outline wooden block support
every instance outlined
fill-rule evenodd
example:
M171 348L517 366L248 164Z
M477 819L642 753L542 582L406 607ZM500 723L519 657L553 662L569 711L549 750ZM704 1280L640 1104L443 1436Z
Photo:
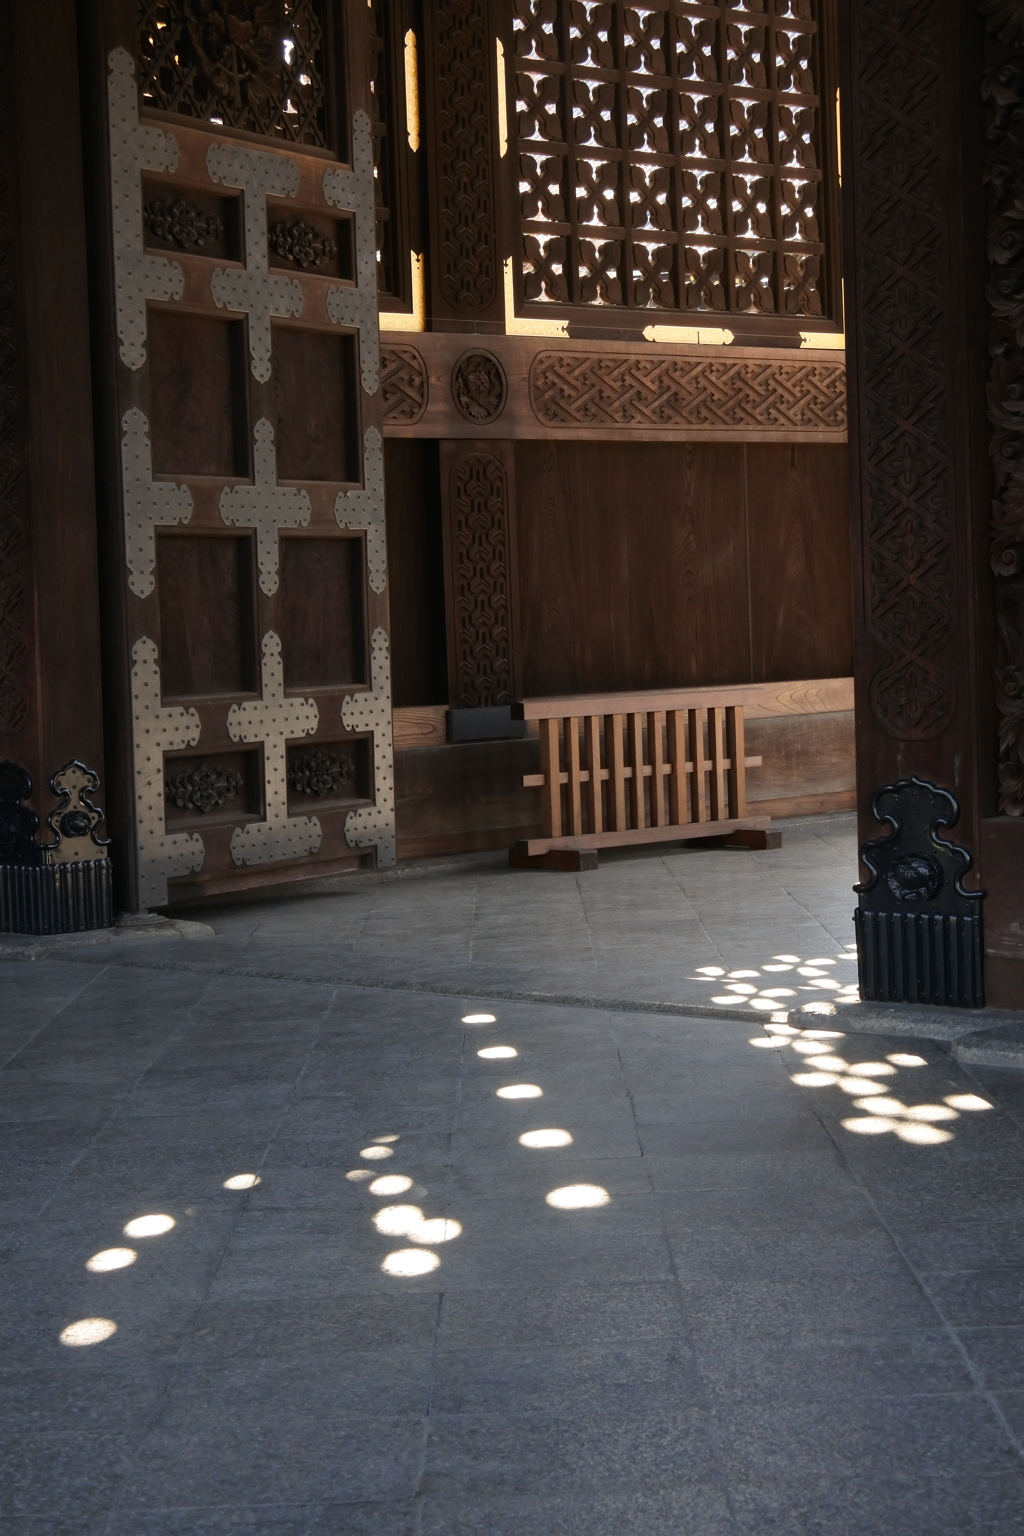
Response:
M532 855L525 851L527 843L516 843L509 851L509 867L519 869L555 869L568 872L583 872L597 869L599 860L597 849L556 849Z

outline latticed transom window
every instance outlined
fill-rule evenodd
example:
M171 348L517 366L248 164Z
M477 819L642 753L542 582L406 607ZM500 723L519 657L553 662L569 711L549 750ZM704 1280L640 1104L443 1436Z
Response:
M730 7L679 0L645 0L643 6L587 0L516 0L515 27L523 289L526 300L578 305L803 316L822 315L821 167L817 0L745 0Z

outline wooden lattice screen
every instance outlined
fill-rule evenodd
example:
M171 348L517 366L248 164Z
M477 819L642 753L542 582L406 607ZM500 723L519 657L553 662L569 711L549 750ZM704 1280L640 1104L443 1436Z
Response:
M835 309L824 267L823 151L823 99L817 0L738 0L732 7L681 0L645 0L643 6L570 0L517 0L514 21L524 299L562 304L816 317Z

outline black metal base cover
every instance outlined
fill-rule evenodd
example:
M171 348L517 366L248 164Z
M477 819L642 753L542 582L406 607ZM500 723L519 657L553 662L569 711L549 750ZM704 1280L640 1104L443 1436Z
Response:
M854 914L858 956L858 974L861 999L871 1001L893 1001L967 1007L984 1006L982 925L980 916L952 916L925 912L893 913L857 910Z
M49 865L26 865L0 864L0 932L42 935L64 934L111 927L113 923L111 868L108 858Z

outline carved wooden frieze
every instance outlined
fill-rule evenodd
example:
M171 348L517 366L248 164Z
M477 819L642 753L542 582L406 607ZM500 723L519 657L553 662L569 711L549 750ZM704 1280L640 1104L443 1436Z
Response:
M696 426L728 430L765 428L843 431L846 425L845 367L843 363L732 360L724 356L668 356L649 353L545 351L534 356L529 375L530 404L537 421L547 427L646 428L674 429Z
M990 452L996 488L991 524L991 563L995 578L997 641L995 681L999 724L999 810L1007 815L1024 816L1024 420L1021 415L1020 380L1024 365L1024 40L1024 3L1014 0L1005 5L985 7L989 31L983 93L988 109L988 162L986 180L990 194L988 238L991 278L988 294L991 311L990 368L988 406L991 429Z
M438 242L436 257L441 297L455 309L475 313L489 308L497 295L494 174L492 160L492 123L490 82L493 55L484 0L440 0L434 8L434 67Z
M885 733L901 741L941 736L957 711L955 684L936 657L957 631L959 616L951 566L950 473L946 442L947 379L945 373L945 228L951 215L941 201L940 129L943 106L939 76L938 12L930 0L910 0L896 7L887 0L858 0L855 67L858 97L858 235L864 257L857 269L857 306L861 318L860 423L865 484L863 572L866 630L887 658L871 679L870 710Z
M413 346L397 346L389 344L381 348L381 379L380 383L385 424L412 426L422 418L428 402L428 381L426 368L421 354Z

